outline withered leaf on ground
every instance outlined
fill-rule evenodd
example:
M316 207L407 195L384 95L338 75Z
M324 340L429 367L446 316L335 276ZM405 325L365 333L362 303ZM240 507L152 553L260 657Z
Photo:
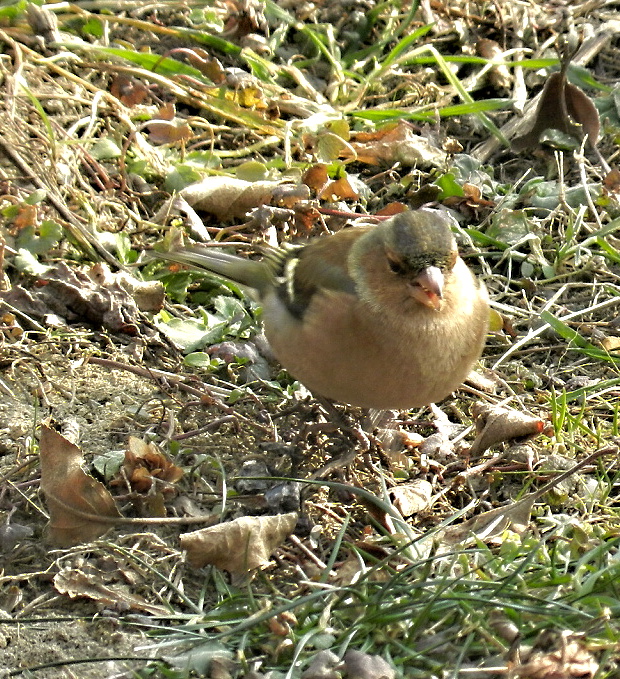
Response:
M133 490L142 493L147 492L153 484L155 478L170 484L175 483L182 478L184 471L172 463L158 446L151 442L147 442L130 435L128 447L125 453L125 461L123 466L124 474L131 484Z
M286 537L292 533L297 523L297 513L289 513L275 516L245 517L182 535L180 539L181 548L187 551L187 560L192 567L201 567L207 565L212 565L232 573L243 574L267 564L274 549L282 543Z
M472 409L472 413L475 420L477 435L470 449L470 456L476 456L481 454L486 450L497 443L513 439L524 439L539 435L545 431L545 422L539 418L511 409L494 405L478 403Z
M180 193L191 207L213 214L218 220L225 221L242 217L253 208L270 202L275 190L281 183L276 181L262 181L250 182L232 177L212 176L184 188Z
M49 533L51 539L58 547L67 547L96 539L109 530L112 524L109 518L120 518L120 514L111 496L105 487L82 469L83 453L79 448L46 424L42 424L40 442L41 484L50 514ZM97 517L107 517L108 520L103 519L98 522Z
M8 291L0 292L0 306L3 299L24 313L40 318L50 315L62 317L67 322L85 321L112 331L134 335L138 332L139 310L157 311L163 306L164 294L163 286L158 282L143 283L124 273L113 274L103 265L96 265L88 272L70 269L63 261L48 269L40 279L38 287L31 291L19 285Z
M378 165L382 164L391 165L399 163L405 167L420 166L424 167L433 166L441 166L445 161L446 154L438 145L434 146L427 137L417 134L411 125L404 121L400 121L393 125L389 125L375 132L361 132L357 133L350 145L355 151L357 155L356 161L370 165Z
M565 74L569 63L565 63L560 71L551 74L545 85L536 110L532 127L528 132L511 140L514 150L521 151L538 145L545 130L556 130L579 140L587 137L589 143L592 147L596 146L600 128L600 121L597 109L589 97L578 87L568 82Z
M142 611L155 615L168 615L170 610L165 607L151 604L142 597L131 592L126 584L106 582L110 575L103 572L94 572L86 573L77 569L63 569L54 578L54 586L59 593L67 595L72 598L85 597L92 599L107 608L111 608L121 612L129 611Z

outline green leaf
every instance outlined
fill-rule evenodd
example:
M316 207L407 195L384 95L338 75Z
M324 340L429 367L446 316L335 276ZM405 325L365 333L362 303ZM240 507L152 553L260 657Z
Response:
M192 367L211 369L218 366L222 362L220 361L212 359L210 355L204 352L193 352L185 356L184 361L185 365Z
M571 349L574 349L592 358L613 363L617 362L620 358L620 356L613 356L608 352L593 345L576 331L545 309L541 314L541 319L547 324L564 339L568 341Z
M456 180L455 176L452 172L448 172L437 178L437 179L432 183L440 188L441 192L438 198L439 201L443 201L447 198L455 196L462 197L465 195L463 190Z
M61 238L63 233L63 229L58 223L51 220L45 220L37 228L33 225L21 229L15 243L19 249L27 250L34 255L39 255L47 252L58 243Z
M166 177L164 185L166 190L171 193L177 192L191 184L201 180L202 176L198 171L186 164L178 164Z
M113 140L109 136L96 142L90 149L90 153L96 160L106 160L120 157L122 153L120 146Z
M177 318L173 317L166 321L162 317L161 313L153 319L160 331L187 353L191 353L222 340L227 334L227 324L223 322L217 322L213 323L208 314L203 314L208 319L186 318Z

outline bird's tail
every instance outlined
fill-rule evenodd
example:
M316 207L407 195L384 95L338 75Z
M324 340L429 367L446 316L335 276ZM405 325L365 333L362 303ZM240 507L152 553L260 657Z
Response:
M197 270L209 272L228 279L239 284L255 289L261 294L274 284L274 274L270 266L263 261L248 260L238 256L216 250L216 248L192 248L180 247L168 252L153 252L156 257L188 266Z

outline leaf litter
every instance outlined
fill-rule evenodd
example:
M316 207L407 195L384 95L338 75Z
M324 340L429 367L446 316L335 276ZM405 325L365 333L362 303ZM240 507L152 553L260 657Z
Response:
M497 176L472 160L491 157L482 129L497 143L501 137L485 110L465 95L461 115L445 108L453 95L445 85L429 87L423 72L407 72L401 43L384 63L361 65L381 81L354 82L333 61L334 77L289 65L271 79L275 64L251 54L247 63L262 77L241 77L229 64L242 52L237 43L266 24L260 8L228 15L233 3L214 9L214 19L229 24L218 46L226 56L219 64L198 46L181 53L159 46L158 55L97 43L97 25L104 21L114 40L133 30L137 36L190 36L173 11L158 22L142 22L137 16L89 14L88 41L70 40L76 63L40 56L61 38L51 13L28 9L28 22L38 27L43 49L24 29L20 14L1 37L23 60L19 80L7 59L5 87L16 85L18 94L1 112L2 146L22 178L2 177L10 189L2 233L9 284L3 294L17 290L30 307L8 300L2 308L2 425L7 462L2 479L32 489L40 463L43 488L44 439L36 458L32 435L44 412L61 420L78 413L81 451L67 443L68 458L55 465L48 509L64 497L81 504L90 493L109 511L110 478L97 479L81 470L95 456L116 456L138 439L149 449L151 436L171 450L171 464L186 473L174 483L133 464L124 471L129 493L116 495L126 513L169 513L181 494L207 514L219 516L223 497L230 525L249 507L226 495L224 484L240 470L242 457L261 454L269 477L306 475L352 446L347 437L304 432L304 425L326 419L300 386L277 372L246 384L243 363L210 353L192 368L180 350L150 328L161 297L150 310L134 303L136 292L112 275L112 292L100 278L87 283L74 263L101 258L117 270L140 264L141 275L177 302L156 320L164 324L193 313L200 323L211 313L214 293L234 298L235 291L145 263L139 254L162 236L161 222L150 221L170 190L205 184L219 187L210 202L191 205L205 221L187 227L201 241L241 242L251 251L265 241L278 242L342 228L352 211L389 212L392 203L416 201L421 184L435 183L433 196L462 215L461 248L484 275L502 312L510 316L521 341L512 352L508 336L491 336L485 359L501 376L495 392L465 392L444 404L457 427L440 426L426 410L398 424L404 432L422 431L426 442L439 432L441 445L406 445L407 465L400 450L383 471L388 485L398 489L409 481L430 483L435 493L410 520L409 529L450 518L457 506L476 499L473 486L466 489L472 403L508 403L511 415L486 415L475 454L508 440L538 434L535 458L568 449L582 457L600 445L600 426L613 438L613 412L596 390L582 391L569 409L552 399L575 377L604 380L614 373L612 305L589 311L616 288L613 266L617 263L613 185L598 193L596 169L575 156L552 182L523 181L521 170L532 170L529 156L517 161L514 174L496 146ZM146 556L173 606L190 609L201 583L186 572L183 596L169 584L184 560L173 546L177 533L153 521L153 533L136 536L123 577L131 582ZM382 499L381 477L357 461L349 472L350 494L340 497L319 490L305 505L310 522L324 530L319 544L327 551L341 528L343 505L358 522L355 531L373 532L363 506L349 504L359 487ZM75 580L106 610L140 609L136 599L113 599L101 569L91 568L128 535L126 525L112 542L94 542L78 561ZM507 526L531 527L531 508L542 496L535 491L513 510L479 514L462 525L462 539L498 540ZM23 593L10 610L18 619L36 599L36 591L19 577L29 569L35 541L20 530L4 543L9 556L2 584L18 583ZM468 9L423 7L439 36L471 32L476 24ZM516 240L484 226L496 206L511 210L523 206L527 229ZM298 577L278 576L273 563L308 568L306 553L280 551L281 557L264 557L266 571L283 591L300 586ZM13 526L33 525L41 537L45 508L33 497L40 519L35 522L10 485ZM607 111L599 146L607 153L605 124L614 126L614 95L600 87L595 103ZM260 159L260 182L235 176L235 166L243 158ZM390 120L387 104L416 119L352 129L351 120ZM35 309L46 286L34 286L50 263L60 272L39 312ZM587 39L571 63L579 67L606 53ZM539 5L526 8L543 33L556 9ZM568 133L583 121L575 105L567 101ZM490 485L484 473L493 466L468 467L479 488ZM320 165L321 182L300 181L309 168ZM481 144L477 153L464 148L460 140L468 135ZM383 509L397 528L400 514L389 505ZM141 610L162 611L146 594ZM313 27L303 27L307 44L317 44ZM549 672L570 667L570 651ZM515 88L504 72L495 89ZM248 331L238 326L227 339L237 342ZM514 23L525 18L512 8L504 19ZM553 432L540 425L553 408ZM346 41L342 44L363 63L363 53ZM523 670L545 674L544 660ZM340 111L359 107L343 126ZM282 198L276 189L291 186L294 198ZM605 16L606 40L613 38L613 23ZM173 106L161 107L161 94L177 99ZM573 102L577 85L562 83ZM439 126L432 96L445 117ZM47 225L62 222L66 237ZM265 54L275 54L283 45L267 45ZM167 555L164 566L157 562L158 549ZM47 194L26 202L35 189ZM446 68L441 75L459 89ZM283 116L306 118L290 125ZM60 25L67 30L67 15L60 14ZM601 234L601 216L611 227ZM431 50L408 55L414 61ZM132 493L145 496L141 508ZM537 173L551 157L543 155ZM480 27L494 24L480 16Z

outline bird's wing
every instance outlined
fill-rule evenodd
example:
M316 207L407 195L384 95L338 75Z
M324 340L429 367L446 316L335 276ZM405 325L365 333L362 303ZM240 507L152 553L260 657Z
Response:
M288 266L291 277L285 290L282 286L279 292L282 300L296 317L301 317L309 306L314 296L324 290L357 295L356 284L349 271L348 264L348 257L351 246L360 236L368 230L365 226L343 230L325 239L319 239L291 253Z

